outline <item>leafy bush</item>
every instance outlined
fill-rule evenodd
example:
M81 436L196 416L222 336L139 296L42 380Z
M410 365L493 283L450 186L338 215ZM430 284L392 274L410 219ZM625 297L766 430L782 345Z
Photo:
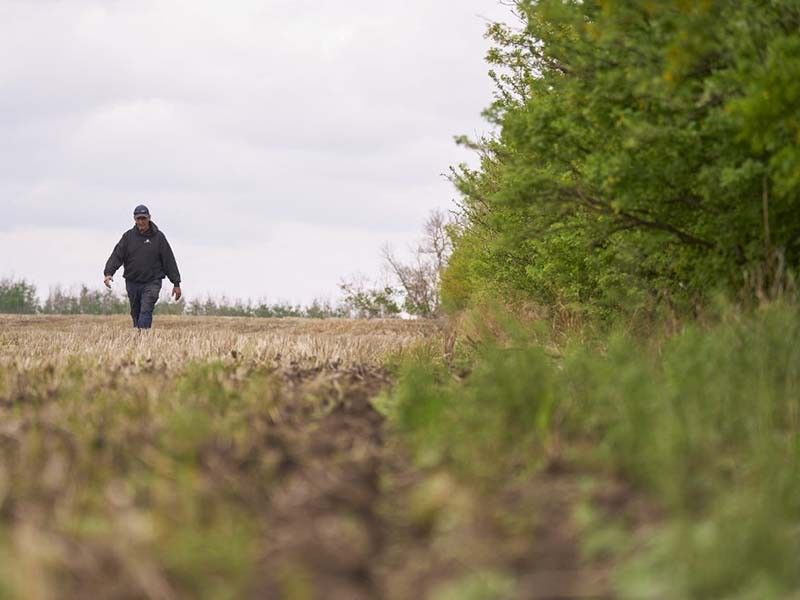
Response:
M455 253L443 281L444 302L450 308L463 308L487 293L517 293L546 305L576 305L600 318L631 311L654 298L689 308L712 292L741 286L741 274L771 263L777 252L791 271L800 265L800 152L797 145L800 57L800 8L794 0L768 2L720 0L696 3L515 0L519 26L492 25L488 33L494 45L488 56L499 91L485 115L499 129L496 137L468 143L481 154L479 169L457 168L453 177L461 192L464 227L455 236Z

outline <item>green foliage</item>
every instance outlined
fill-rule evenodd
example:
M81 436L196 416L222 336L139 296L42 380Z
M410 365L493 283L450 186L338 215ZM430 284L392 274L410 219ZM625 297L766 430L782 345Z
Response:
M446 305L458 308L488 292L517 292L545 304L577 304L601 316L641 305L649 297L690 303L716 289L741 286L741 271L766 260L774 249L782 253L791 269L800 263L800 122L797 117L800 59L800 8L794 0L758 1L710 0L698 3L531 0L515 2L522 23L518 29L496 23L488 34L495 46L488 56L499 91L486 117L499 128L497 137L471 144L482 156L479 170L460 168L453 175L461 194L465 225L455 237L455 252L442 285Z
M347 313L359 318L386 318L398 315L401 311L397 301L398 291L390 286L376 287L368 287L357 282L341 282L340 287L343 294L343 307Z
M500 600L513 597L514 583L512 578L502 573L488 571L475 573L461 580L443 585L433 593L432 600Z
M800 353L794 341L800 332L800 313L794 307L771 309L744 320L725 323L708 332L692 327L665 345L661 357L643 357L640 348L624 339L615 340L604 358L582 350L564 365L570 401L568 422L574 427L572 434L588 434L601 443L610 461L645 486L658 494L674 518L664 542L668 547L667 564L643 564L649 570L667 569L661 573L668 580L677 571L682 578L671 581L671 589L683 597L755 597L766 581L774 592L760 597L783 597L800 587L800 546L794 532L800 519L800 480L796 477L800 444Z
M263 301L255 303L251 301L233 300L224 297L218 300L208 297L204 299L197 299L187 302L184 313L195 316L280 318L334 318L346 316L346 310L342 307L325 300L315 299L307 306L285 302L278 302L270 303Z
M455 380L446 364L423 352L402 367L392 412L399 428L406 433L421 460L437 467L448 466L478 485L490 484L540 464L551 439L558 439L569 459L599 472L619 473L656 499L666 514L661 533L636 552L636 560L620 570L620 597L659 597L657 590L669 590L668 598L784 598L800 589L800 477L800 349L796 343L800 332L800 313L796 306L773 306L746 317L732 312L711 328L691 326L662 343L645 345L621 334L593 344L580 343L566 348L556 359L513 330L501 337L505 342L478 346L472 353L473 364L467 377ZM626 536L616 536L616 552L625 553Z
M83 285L76 291L70 291L58 286L52 289L43 303L38 300L35 286L23 280L2 279L0 283L0 313L22 314L77 315L106 315L129 314L130 308L127 296L108 289L96 290ZM172 301L167 291L163 291L156 308L157 314L172 315L213 316L279 318L341 318L349 315L350 307L344 304L335 304L327 300L315 299L307 306L285 302L258 302L212 298ZM399 308L390 304L385 312L390 315L399 312Z
M538 346L519 343L509 347L483 345L478 348L472 372L466 382L451 379L445 364L436 360L428 348L405 362L400 372L400 383L395 390L393 415L398 425L415 443L422 461L428 463L443 463L463 472L467 471L484 485L491 485L495 478L505 478L508 474L508 468L519 460L520 456L528 457L532 449L540 448L546 437L556 394L555 381L550 360Z
M38 306L38 300L36 296L36 287L24 280L17 281L9 279L2 279L0 282L0 313L23 314L31 314L37 312Z
M330 301L314 299L311 304L304 308L302 316L309 318L320 319L334 317L342 317L346 316L345 311L342 307L333 305ZM282 316L277 314L274 316Z
M127 299L116 294L111 290L107 289L103 291L91 290L84 284L77 293L71 293L58 287L51 290L41 309L44 314L61 314L65 315L86 314L108 315L115 314L127 314L130 310Z

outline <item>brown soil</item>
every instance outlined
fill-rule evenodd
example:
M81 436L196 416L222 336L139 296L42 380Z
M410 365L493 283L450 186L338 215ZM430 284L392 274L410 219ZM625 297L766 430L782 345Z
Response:
M406 453L393 436L387 436L385 419L371 406L370 399L389 384L387 375L380 370L331 372L294 369L284 376L295 393L285 406L268 443L282 453L281 479L264 506L267 539L252 597L341 600L431 598L461 598L459 582L509 581L479 598L559 599L576 598L612 598L609 561L587 561L582 557L579 532L572 519L577 505L585 499L577 475L560 465L528 478L521 477L490 493L476 493L443 472L424 472L414 468ZM598 492L599 511L627 510L631 495L623 486Z

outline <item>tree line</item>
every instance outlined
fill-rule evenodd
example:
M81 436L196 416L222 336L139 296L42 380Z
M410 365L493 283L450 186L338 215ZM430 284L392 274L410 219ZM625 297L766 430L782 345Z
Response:
M451 175L461 194L458 228L454 236L454 252L441 284L445 306L457 310L492 296L577 308L603 318L649 306L696 307L720 291L762 296L780 295L800 261L800 6L795 0L709 0L701 2L514 0L515 23L490 25L487 35L494 45L488 55L497 92L485 115L497 132L482 139L458 139L479 153L480 166L454 168Z
M440 281L452 249L452 223L448 215L435 209L429 215L423 227L422 234L415 247L411 248L408 257L402 257L393 249L386 245L382 250L383 276L377 281L358 274L345 277L339 283L340 296L337 300L316 299L306 305L286 302L246 301L224 297L217 299L209 297L172 302L166 292L157 306L158 314L278 318L392 318L402 316L420 318L437 318L441 311ZM24 314L101 315L127 314L130 310L127 298L108 289L91 289L84 285L71 291L58 286L50 290L48 296L40 302L35 285L25 280L0 279L0 313Z
M15 314L92 315L108 315L127 314L130 310L127 297L110 290L97 290L82 286L78 289L71 291L58 287L53 288L42 302L38 299L36 286L24 280L7 279L0 280L0 313ZM157 306L158 314L213 316L327 318L348 316L349 307L343 303L335 303L324 300L315 300L307 305L293 304L286 302L260 302L233 300L227 298L215 299L209 297L173 302L164 296Z
M384 276L380 284L357 275L341 279L339 286L340 296L336 301L317 299L306 305L286 302L271 302L208 297L172 302L166 292L157 306L158 313L177 315L279 318L391 318L403 316L422 318L436 318L440 313L440 278L451 250L448 217L440 211L433 211L424 225L423 235L407 260L398 257L395 251L387 246L383 248ZM22 314L97 315L127 314L130 310L127 297L108 289L91 289L84 285L72 291L56 286L43 301L39 300L36 287L27 280L0 279L0 313Z

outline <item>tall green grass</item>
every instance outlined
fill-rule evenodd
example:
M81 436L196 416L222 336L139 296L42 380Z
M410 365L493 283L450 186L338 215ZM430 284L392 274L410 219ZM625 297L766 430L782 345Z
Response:
M395 422L413 443L421 461L448 467L481 486L540 465L555 439L570 459L598 472L622 476L648 496L666 514L658 535L636 553L636 561L621 566L619 595L673 598L800 598L800 312L796 306L772 306L746 315L731 313L712 326L693 325L658 343L617 335L592 343L567 344L557 356L545 351L535 336L526 336L511 328L501 342L480 344L471 354L469 375L457 378L446 362L424 352L403 365L393 404Z

